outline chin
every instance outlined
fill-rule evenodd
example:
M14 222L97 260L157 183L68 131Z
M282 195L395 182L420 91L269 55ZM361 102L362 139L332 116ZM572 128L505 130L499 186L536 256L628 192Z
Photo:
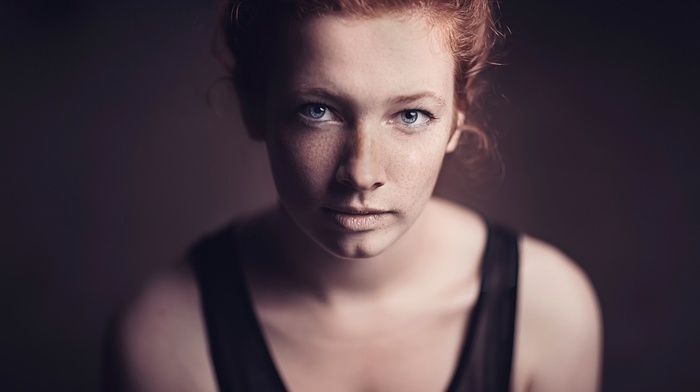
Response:
M392 246L400 236L382 230L361 233L343 234L325 232L319 237L314 239L316 243L329 253L337 257L347 259L369 259L379 256Z

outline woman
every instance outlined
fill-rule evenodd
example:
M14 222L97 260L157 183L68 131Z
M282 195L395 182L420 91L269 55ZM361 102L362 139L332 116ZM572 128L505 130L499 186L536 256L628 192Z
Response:
M233 76L250 136L266 143L279 199L278 205L235 223L195 245L187 262L153 280L120 318L113 335L114 353L106 386L121 391L394 391L409 392L444 391L594 391L598 389L601 347L600 314L595 295L583 273L567 258L547 244L485 223L474 211L431 197L445 154L455 151L464 132L482 137L469 112L478 92L477 75L484 66L493 38L492 19L489 0L437 1L304 1L262 0L233 2L227 10L226 39L236 61Z

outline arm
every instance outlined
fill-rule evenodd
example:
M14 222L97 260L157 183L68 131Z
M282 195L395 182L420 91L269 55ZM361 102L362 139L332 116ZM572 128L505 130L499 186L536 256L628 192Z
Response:
M530 392L593 392L600 390L600 380L602 345L602 326L600 308L593 288L586 276L570 259L557 250L546 244L526 237L522 245L520 289L518 338L522 341L521 347L529 376L527 384Z
M198 289L187 269L165 272L149 282L141 293L113 320L106 332L103 359L102 387L105 392L130 392L217 391L207 351L207 346L200 310Z

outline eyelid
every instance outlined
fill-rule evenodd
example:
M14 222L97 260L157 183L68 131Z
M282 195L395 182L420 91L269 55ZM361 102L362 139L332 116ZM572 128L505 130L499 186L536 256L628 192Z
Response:
M308 101L298 105L297 105L293 112L293 116L300 125L311 128L318 127L334 126L343 122L343 120L332 106L320 101ZM331 116L327 119L316 119L304 113L312 106L320 106L326 109L324 116Z
M311 117L305 114L305 111L311 107L316 106L322 107L326 109L325 113L335 118L339 117L336 112L331 106L321 102L306 102L296 107L295 114L300 115L305 118L311 121L316 122L321 122L332 121L330 120L322 120Z
M433 113L426 109L422 108L408 108L400 111L393 115L390 123L399 125L403 127L410 128L421 128L426 127L432 123L433 121L438 119ZM407 112L411 112L413 111L417 112L427 117L427 120L420 123L408 124L396 119L398 117Z

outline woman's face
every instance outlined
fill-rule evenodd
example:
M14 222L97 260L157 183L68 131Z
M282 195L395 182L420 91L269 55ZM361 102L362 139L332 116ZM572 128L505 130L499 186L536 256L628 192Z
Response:
M390 16L367 18L324 16L294 24L285 38L269 85L266 123L264 129L272 169L282 208L301 229L318 244L336 256L352 258L376 256L387 249L408 230L420 215L431 196L445 153L455 149L458 134L451 132L454 115L453 59L439 29L431 28L422 17Z

